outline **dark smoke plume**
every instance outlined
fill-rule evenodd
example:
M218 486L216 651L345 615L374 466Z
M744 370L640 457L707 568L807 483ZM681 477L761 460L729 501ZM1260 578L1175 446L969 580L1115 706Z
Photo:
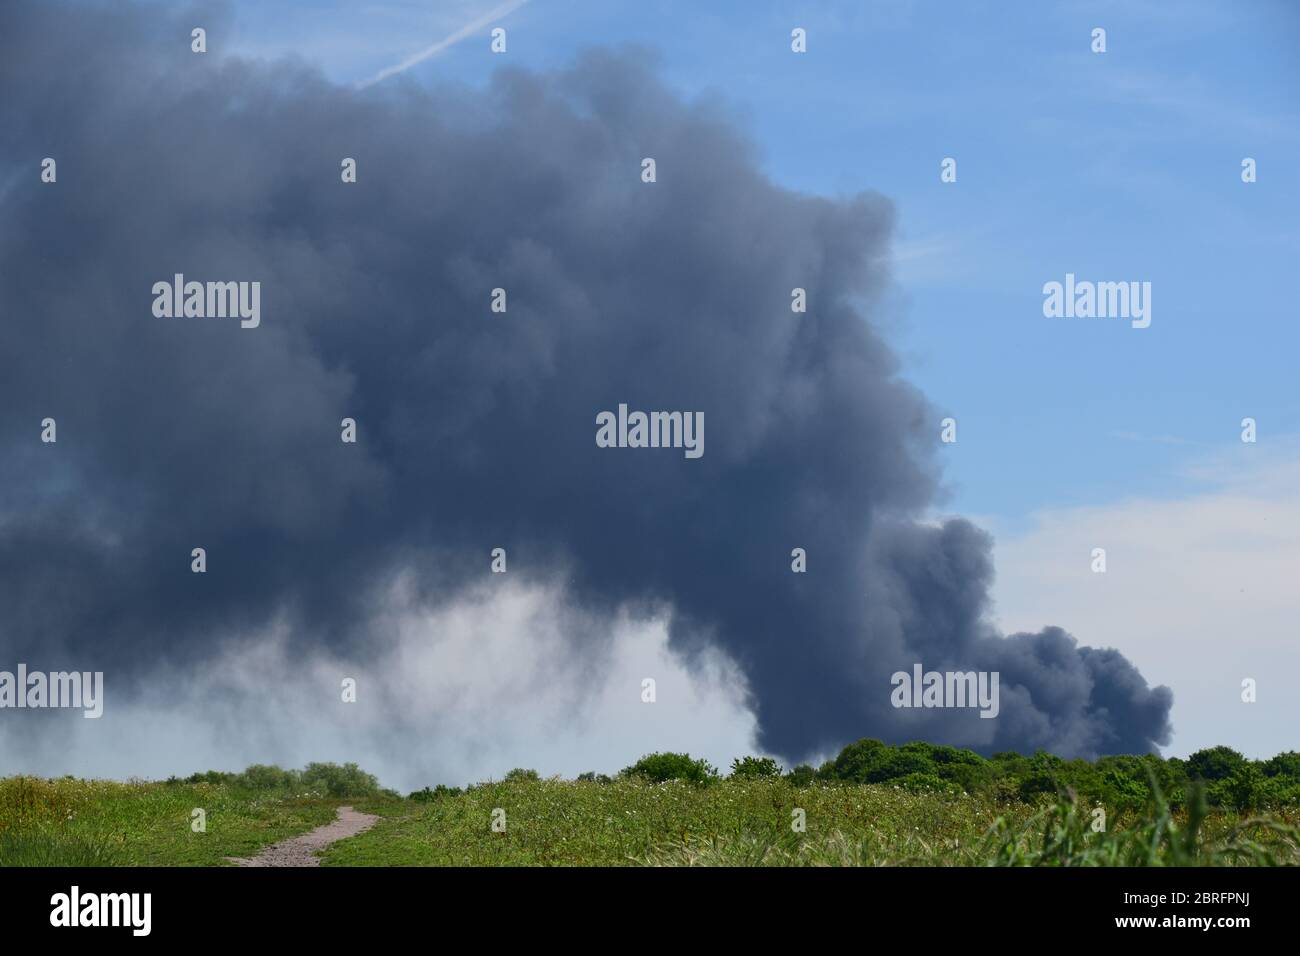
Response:
M227 640L279 618L298 645L356 652L372 639L373 590L399 572L412 572L420 601L433 607L486 574L491 547L507 547L511 575L563 573L569 599L596 616L626 606L672 609L672 642L684 655L717 644L741 665L765 750L798 759L867 735L1073 755L1149 751L1169 737L1170 691L1151 687L1119 652L1082 647L1057 627L1003 638L988 624L991 540L965 520L924 523L938 490L934 455L939 417L906 381L877 328L891 229L891 204L874 193L836 201L794 194L765 178L752 145L714 101L681 101L639 52L594 52L560 73L500 70L485 91L393 81L362 93L338 87L309 66L223 57L221 9L182 19L155 7L0 4L0 573L3 661L109 671L119 688L159 667L200 668ZM920 661L927 668L1001 672L1001 714L891 708L889 675ZM704 411L706 454L596 448L594 416L625 401L632 409ZM151 285L178 272L193 280L260 280L262 322L153 317ZM189 52L192 23L208 26L210 54ZM190 549L207 548L209 573L190 574ZM38 181L43 157L57 158L57 185ZM792 288L808 289L808 314L791 314ZM357 419L359 443L339 442L342 418ZM358 183L340 183L341 158L357 159ZM791 548L807 549L808 573L791 574ZM489 312L492 288L507 289L508 313ZM57 419L58 444L39 442L44 417ZM645 156L656 158L658 182L640 182Z

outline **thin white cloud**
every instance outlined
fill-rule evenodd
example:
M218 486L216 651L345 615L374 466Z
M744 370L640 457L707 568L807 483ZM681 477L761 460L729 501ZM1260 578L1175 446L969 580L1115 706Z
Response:
M1051 623L1064 627L1086 645L1119 648L1151 682L1174 689L1174 738L1165 755L1180 755L1222 743L1259 758L1296 747L1294 728L1300 725L1300 698L1292 689L1300 668L1300 605L1294 573L1300 563L1300 443L1280 437L1258 445L1234 444L1184 470L1207 483L1205 490L1172 499L1136 498L1100 506L1050 509L1036 514L1031 527L1021 534L1000 532L995 521L997 579L994 588L1000 626L1009 631L1034 630ZM1258 683L1258 701L1243 702L1241 682L1249 677ZM1107 572L1092 572L1092 548L1106 548Z
M390 77L428 60L481 29L513 12L525 4L529 0L509 0L504 4L463 26L438 42L377 73L374 77L358 84L359 89L370 87Z
M1152 435L1129 431L1114 431L1111 436L1117 439L1136 442L1175 445L1204 445L1205 443L1195 441L1172 435Z

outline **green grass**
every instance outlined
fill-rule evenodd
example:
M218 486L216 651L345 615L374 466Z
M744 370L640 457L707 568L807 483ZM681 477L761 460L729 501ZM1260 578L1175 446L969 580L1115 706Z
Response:
M796 787L784 779L725 779L706 786L621 779L608 784L552 780L493 783L410 807L403 818L384 820L368 832L333 845L323 853L323 865L587 865L961 865L1167 865L1300 863L1300 816L1295 813L1258 820L1223 811L1172 814L1165 807L1111 818L1106 832L1093 833L1090 808L1047 799L1041 804L1001 803L990 797L907 791L890 786L836 784ZM796 834L790 825L795 808L804 810L807 831ZM492 832L492 813L505 810L506 832Z
M984 795L915 791L888 785L819 782L800 788L787 779L737 777L700 784L622 778L607 782L513 779L415 802L377 791L367 796L331 797L290 784L259 790L234 775L224 782L125 783L21 777L0 780L0 866L223 865L225 856L250 856L260 848L329 822L344 802L383 818L372 830L333 845L323 853L324 865L588 865L959 865L964 866L1259 865L1300 863L1300 810L1283 810L1260 818L1208 807L1193 793L1184 811L1172 812L1158 800L1149 810L1111 813L1105 832L1092 832L1092 804L1045 797L1036 804ZM207 832L192 832L191 811L198 806L207 811ZM803 810L806 832L792 831L792 810ZM492 830L495 809L505 810L505 833Z
M334 845L323 855L325 865L627 865L643 862L685 862L704 847L746 847L796 838L790 827L794 808L803 808L807 819L807 838L814 840L840 830L872 840L880 862L951 862L951 845L965 834L982 832L994 824L995 816L971 798L913 794L887 787L844 785L799 789L782 780L724 780L705 787L678 781L657 783L621 779L609 784L546 780L490 784L414 807L408 819L382 822L369 832ZM506 832L491 831L492 811L498 807L506 811Z
M54 831L35 830L18 833L14 832L0 833L0 864L7 866L30 867L44 866L55 867L98 867L119 865L121 858L115 848L91 837Z
M54 780L20 777L0 779L0 865L57 865L80 866L109 865L221 865L225 856L246 856L271 843L302 833L332 820L340 800L314 796L268 795L220 784L121 783L66 778ZM206 833L194 833L191 828L191 813L196 807L206 810Z

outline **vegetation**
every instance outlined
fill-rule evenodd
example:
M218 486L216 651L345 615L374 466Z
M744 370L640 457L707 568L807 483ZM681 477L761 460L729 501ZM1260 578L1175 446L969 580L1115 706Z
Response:
M643 757L634 764L620 772L620 776L626 778L637 778L651 782L663 782L671 780L684 781L697 784L709 784L718 778L718 771L704 759L692 759L687 753L655 753Z
M188 784L208 783L226 785L234 789L253 791L260 793L307 794L320 797L347 798L375 797L384 793L375 777L359 768L357 764L310 763L304 770L286 770L270 765L252 765L241 773L229 773L210 771L194 774L183 781ZM181 782L177 778L170 778L167 782L174 785Z
M502 780L459 788L438 784L400 798L354 764L312 764L300 771L256 764L237 774L213 771L158 783L0 778L0 865L216 865L328 822L342 802L386 818L367 832L332 845L323 855L325 865L786 865L1151 866L1300 864L1300 753L1255 762L1226 747L1209 748L1182 760L1142 755L1066 761L1047 753L981 756L962 749L919 743L891 746L871 739L854 742L818 769L804 764L785 771L771 757L737 757L725 777L706 761L679 753L648 754L613 777L589 771L576 780L542 779L535 770L513 769ZM202 809L205 827L196 832L194 811Z
M1140 812L1096 816L1091 805L1069 796L1004 802L993 795L911 790L894 785L818 781L803 788L782 777L731 777L704 784L673 780L657 783L630 774L610 782L547 780L485 783L384 821L361 836L332 845L323 855L324 865L587 865L949 865L972 866L1230 865L1300 863L1300 813L1290 811L1263 819L1193 803L1193 812L1174 812L1162 798ZM505 832L494 832L490 821L504 810Z
M1031 803L1042 797L1074 792L1081 801L1102 805L1113 810L1139 810L1151 804L1158 794L1174 810L1184 810L1197 783L1208 806L1244 812L1300 807L1300 754L1289 752L1264 761L1250 761L1228 747L1216 747L1194 753L1186 760L1149 755L1103 757L1095 762L1065 759L1040 751L1031 756L1000 752L989 758L958 748L916 742L894 747L869 738L849 745L816 773L817 779L873 783L890 783L915 789L954 790Z
M781 775L781 768L773 758L759 758L748 756L733 760L731 768L731 777L736 778L745 778L749 779L777 777Z
M156 783L22 777L0 778L0 865L94 866L99 865L220 865L226 856L248 856L264 846L332 821L339 800L330 793L329 783L348 778L347 772L336 778L317 771L308 787L302 778L276 768L251 768L243 774L202 775L193 783L176 780ZM195 832L196 810L201 810L204 832Z

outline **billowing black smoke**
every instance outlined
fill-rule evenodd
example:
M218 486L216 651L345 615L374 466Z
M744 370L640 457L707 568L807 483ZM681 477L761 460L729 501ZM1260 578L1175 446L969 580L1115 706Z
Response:
M303 65L244 62L223 57L220 12L180 20L155 8L9 2L0 6L0 626L2 661L109 671L121 685L160 664L197 668L228 639L280 618L301 646L356 647L372 639L370 589L402 569L414 572L422 600L434 605L487 573L491 548L507 547L511 574L564 573L569 596L590 611L671 606L673 643L684 653L716 643L742 666L765 749L796 759L865 735L1083 755L1147 751L1168 738L1169 690L1151 688L1119 652L1081 648L1059 628L1002 638L987 623L991 541L966 521L922 522L936 492L937 415L907 383L872 323L887 276L891 205L876 194L836 202L788 192L763 177L751 146L718 105L677 99L638 53L591 53L568 71L539 75L503 68L486 91L419 88L400 80L361 93L337 87ZM625 403L632 409L703 411L706 454L596 447L596 415ZM179 272L188 279L261 282L261 326L247 330L231 319L155 318L151 286ZM894 709L889 675L919 662L927 669L999 671L1001 711ZM211 53L190 53L189 27L206 23ZM208 573L190 573L190 550L207 549ZM343 417L359 423L356 445L339 441ZM39 181L42 158L57 159L57 183ZM357 159L357 183L340 182L342 158ZM808 313L790 311L793 288L807 289ZM57 444L39 441L44 418L57 420ZM807 550L807 574L791 573L794 547ZM657 160L657 183L641 182L642 158ZM489 310L496 287L507 290L507 313Z

